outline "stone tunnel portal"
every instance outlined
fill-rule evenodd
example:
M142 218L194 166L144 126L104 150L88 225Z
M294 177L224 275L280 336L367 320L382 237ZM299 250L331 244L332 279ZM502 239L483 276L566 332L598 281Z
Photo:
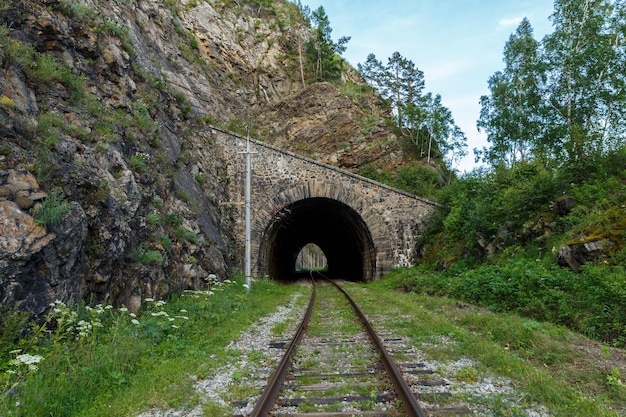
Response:
M367 226L358 213L346 204L329 198L308 198L286 205L276 212L265 232L260 249L261 259L265 260L265 271L271 278L282 281L296 280L300 275L296 271L296 262L298 255L304 246L310 243L317 245L326 256L328 268L326 275L332 278L339 278L354 281L373 281L376 268L376 252L372 238Z

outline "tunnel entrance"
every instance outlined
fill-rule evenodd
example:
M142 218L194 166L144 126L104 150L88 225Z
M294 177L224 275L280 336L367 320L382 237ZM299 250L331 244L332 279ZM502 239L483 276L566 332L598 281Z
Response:
M326 271L328 267L326 257L321 248L313 243L308 243L300 251L296 259L296 272L321 271Z
M303 248L310 244L316 245L323 253L326 259L326 276L354 281L373 281L376 264L376 253L372 238L367 226L358 213L344 203L328 198L308 198L286 205L275 213L263 236L259 256L260 266L271 278L282 281L289 281L297 279L304 273L298 270L297 259Z

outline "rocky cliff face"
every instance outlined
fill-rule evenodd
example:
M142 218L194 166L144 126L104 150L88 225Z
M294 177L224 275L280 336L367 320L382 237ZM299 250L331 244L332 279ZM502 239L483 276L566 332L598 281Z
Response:
M374 159L400 165L402 158L393 135L387 130L374 100L351 99L330 84L301 85L293 48L296 31L306 36L293 4L277 0L268 10L252 1L140 0L0 0L0 303L41 315L52 301L105 301L137 308L144 297L164 297L174 290L201 288L209 273L225 278L238 262L232 240L233 220L229 207L217 204L226 199L226 179L223 156L215 152L206 122L232 128L253 127L265 140L349 169Z

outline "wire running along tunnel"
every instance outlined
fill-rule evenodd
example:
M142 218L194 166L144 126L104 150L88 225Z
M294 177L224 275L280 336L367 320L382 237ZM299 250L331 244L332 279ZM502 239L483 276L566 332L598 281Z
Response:
M264 269L271 278L281 281L296 280L302 273L296 272L296 262L298 255L304 246L310 243L317 245L326 256L328 269L326 274L331 278L339 278L348 280L369 282L373 280L376 267L376 253L373 240L366 224L357 212L342 202L328 198L308 198L286 205L276 212L264 233L260 250L260 262L264 263Z

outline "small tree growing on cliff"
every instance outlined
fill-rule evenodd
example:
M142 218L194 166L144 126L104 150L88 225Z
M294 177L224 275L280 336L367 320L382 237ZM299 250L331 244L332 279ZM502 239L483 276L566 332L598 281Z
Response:
M296 23L293 26L293 31L296 37L297 46L298 50L298 58L300 75L303 88L306 86L305 79L304 71L303 50L303 30L309 27L304 24L310 21L311 12L309 7L301 4L299 0L296 3L297 9L302 16L293 16L292 19Z
M351 38L347 36L342 37L335 43L331 37L332 29L324 8L321 6L311 13L310 19L315 31L313 38L308 42L307 51L309 56L314 63L314 69L315 77L319 80L334 80L340 77L343 66L343 60L340 56L346 49L346 45Z

